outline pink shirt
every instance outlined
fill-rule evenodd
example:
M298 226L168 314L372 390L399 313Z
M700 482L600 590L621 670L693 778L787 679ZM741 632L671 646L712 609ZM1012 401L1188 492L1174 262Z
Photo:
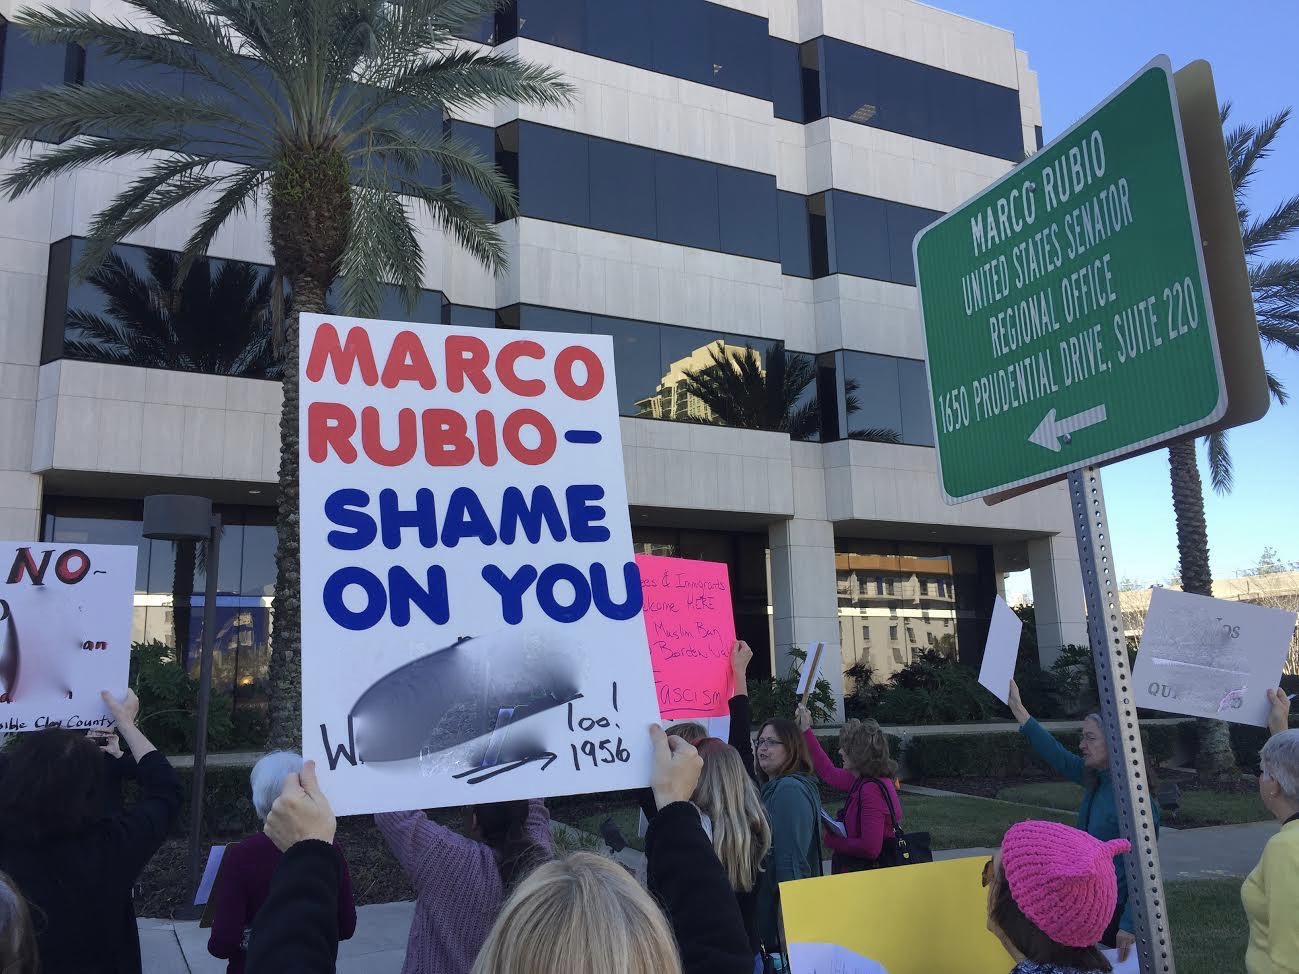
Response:
M850 771L836 767L825 753L814 732L810 729L804 732L815 771L822 782L836 790L848 793L849 797L843 815L846 837L842 837L827 828L823 830L823 842L831 850L869 860L878 859L885 838L891 835L890 821L881 790L870 780L862 781L860 787L856 787L861 778ZM894 783L891 779L880 778L899 825L902 821L902 809Z

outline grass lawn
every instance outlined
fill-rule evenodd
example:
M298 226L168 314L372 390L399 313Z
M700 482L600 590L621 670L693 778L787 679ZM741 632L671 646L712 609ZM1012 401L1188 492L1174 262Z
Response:
M1245 969L1243 960L1248 938L1247 924L1240 901L1240 879L1224 879L1220 880L1177 881L1166 884L1166 889L1176 964L1179 974L1243 974Z
M1181 806L1174 817L1165 818L1165 824L1180 828L1194 828L1215 825L1258 822L1267 820L1269 815L1256 794L1222 792L1203 789L1184 789L1181 794ZM1012 786L998 792L998 799L1070 811L1076 810L1082 798L1082 787L1069 782L1043 782Z
M598 836L600 827L607 818L612 818L622 833L629 846L639 851L644 851L644 839L638 835L640 809L633 804L615 807L586 816L574 823L574 827Z
M999 845L1005 832L1012 824L1030 818L1039 818L1072 824L1073 814L1045 809L1039 812L1001 801L977 798L941 798L903 793L902 799L904 812L904 827L909 831L929 831L932 836L932 845L935 850L977 847L994 847Z

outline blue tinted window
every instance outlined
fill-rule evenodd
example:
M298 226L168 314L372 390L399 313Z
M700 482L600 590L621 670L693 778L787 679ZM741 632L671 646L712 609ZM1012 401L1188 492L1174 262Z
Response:
M585 12L583 0L518 0L518 36L576 51L584 51L586 46Z
M974 87L974 100L975 116L980 122L981 145L975 150L1019 163L1024 157L1022 122L1018 91L976 80L970 80Z
M519 309L519 329L526 330L578 334L591 332L591 318L589 314L531 305L522 305Z
M902 423L902 438L904 443L915 445L933 446L933 427L925 368L922 360L898 359L898 376Z
M651 34L651 0L586 0L586 21L587 51L592 55L650 70L653 65L653 48Z
M64 45L37 45L30 40L26 32L0 17L0 93L6 94L29 89L60 85L65 82L67 75L68 46Z
M706 84L714 84L713 62L710 55L709 28L706 8L708 4L693 0L653 0L651 7L651 25L653 68L656 72Z
M698 160L660 153L655 158L658 239L665 242L714 250L720 249L720 239L716 166Z
M615 366L620 413L626 416L643 416L655 418L654 403L663 377L660 338L660 328L656 325L602 316L591 316L592 333L612 335L613 339Z
M771 96L769 36L767 23L765 19L714 3L705 3L709 34L712 84L725 89L768 100Z
M888 225L890 256L890 272L888 280L902 284L915 285L912 247L914 238L919 231L940 217L942 213L899 203L891 203L888 214Z
M887 225L887 203L883 200L832 190L828 195L828 211L827 220L830 243L829 270L830 274L846 274L888 281L890 274L890 253Z
M496 328L496 313L494 309L447 303L442 308L442 324L464 327Z
M575 133L527 123L519 125L519 181L520 209L523 216L583 226L589 225L588 138Z
M492 127L478 125L458 120L450 120L446 126L447 134L460 141L466 142L473 146L477 154L488 167L495 166L495 131ZM451 181L463 199L477 210L489 221L494 221L496 217L495 206L487 199L486 195L473 186L468 180L456 176Z
M730 167L717 167L718 201L720 216L720 249L726 252L775 262L780 259L779 228L776 182L774 176Z
M807 198L799 194L781 191L777 195L780 255L783 273L792 276L811 277L811 263Z
M851 351L840 352L846 407L846 437L882 442L899 442L902 436L902 420L898 381L898 360L891 357Z
M591 139L589 146L590 184L590 226L597 229L653 239L656 233L654 154L651 150L636 146L599 139Z
M804 122L802 85L799 44L770 36L768 40L770 61L771 95L775 117L797 122Z
M1034 126L1034 131L1036 148L1040 150L1044 147L1043 127L1039 125L1040 126Z

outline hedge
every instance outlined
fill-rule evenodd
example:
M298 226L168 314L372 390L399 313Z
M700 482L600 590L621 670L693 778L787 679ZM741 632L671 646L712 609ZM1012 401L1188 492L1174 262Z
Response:
M917 735L910 738L905 749L905 767L909 778L942 777L984 777L995 778L1026 777L1047 773L1046 765L1034 755L1023 736L1013 730L984 733ZM1141 730L1146 756L1153 763L1163 762L1179 752L1180 724L1142 726ZM1077 729L1064 732L1053 732L1055 737L1069 749L1077 751L1080 733Z

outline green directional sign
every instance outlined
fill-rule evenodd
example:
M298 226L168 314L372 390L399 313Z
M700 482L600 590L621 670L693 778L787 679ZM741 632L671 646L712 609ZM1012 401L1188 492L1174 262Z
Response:
M915 262L922 310L941 484L949 504L1051 479L1072 469L1130 453L1216 422L1226 411L1227 400L1170 62L1160 57L1062 136L979 195L926 229L915 241Z

